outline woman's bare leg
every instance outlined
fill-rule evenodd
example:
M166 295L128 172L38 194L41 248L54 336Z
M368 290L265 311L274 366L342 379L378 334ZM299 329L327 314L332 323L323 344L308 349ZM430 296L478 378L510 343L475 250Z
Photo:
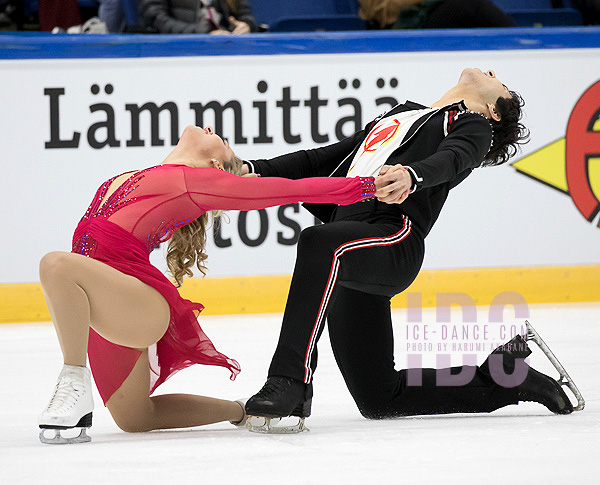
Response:
M149 397L150 375L147 350L144 350L131 373L117 391L111 396L106 405L118 426L126 432L140 432L161 429L192 427L224 421L240 421L244 416L244 412L240 404L236 402L186 394L172 394Z
M64 357L64 363L70 365L85 366L88 335L90 325L102 336L111 342L135 348L145 348L159 340L167 329L170 317L169 307L165 299L155 290L134 277L126 275L103 263L81 255L62 252L54 252L46 255L40 262L40 276L46 300L58 337Z
M124 274L105 264L78 254L55 252L45 256L40 263L40 275L46 299L67 365L85 366L88 335L90 323L94 330L109 341L130 347L145 349L160 339L168 327L170 316L168 304L157 291L133 277ZM224 421L240 421L244 415L242 407L236 402L183 394L149 397L150 377L147 350L143 351L130 375L108 401L107 406L119 426L126 431L146 431L154 429L189 427Z

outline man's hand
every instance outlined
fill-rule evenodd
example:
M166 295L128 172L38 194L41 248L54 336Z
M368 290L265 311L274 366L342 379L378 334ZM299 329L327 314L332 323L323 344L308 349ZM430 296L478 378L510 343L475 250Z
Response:
M249 168L247 164L243 163L242 166L240 175L244 176L245 175L249 174Z
M232 26L234 27L232 33L235 34L241 34L250 33L251 31L250 26L246 23L242 21L238 21L238 20L231 16L230 15L229 20Z
M412 184L412 179L407 169L400 165L388 166L390 165L384 165L381 170L379 175L375 179L376 190L375 195L379 201L391 204L400 204L408 197Z

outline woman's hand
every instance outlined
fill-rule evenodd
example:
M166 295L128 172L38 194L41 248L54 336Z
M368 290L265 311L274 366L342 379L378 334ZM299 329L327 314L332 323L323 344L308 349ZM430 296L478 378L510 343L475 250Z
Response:
M412 184L412 179L407 169L400 165L389 166L384 164L379 174L375 179L376 190L375 195L379 201L391 204L401 204L409 195Z
M239 21L232 16L228 18L233 27L234 27L231 33L236 34L241 34L250 33L251 31L250 26L246 23L242 21Z

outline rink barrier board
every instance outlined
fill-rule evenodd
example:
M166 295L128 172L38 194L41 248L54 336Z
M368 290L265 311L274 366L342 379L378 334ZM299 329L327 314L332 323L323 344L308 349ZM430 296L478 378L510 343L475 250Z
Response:
M400 52L525 50L546 49L583 49L600 47L600 27L564 28L534 28L421 31L343 32L284 34L257 34L246 36L175 35L53 35L41 33L0 33L0 60L57 59L214 56L275 55L335 53L375 53ZM391 300L393 309L407 307L407 295L420 295L422 307L435 307L437 293L466 293L478 305L489 305L498 294L507 291L519 292L528 303L551 303L599 301L600 264L599 265L471 269L423 271L409 290ZM283 312L291 276L253 276L249 277L193 279L186 281L181 293L187 298L201 302L207 307L204 315ZM0 323L48 321L49 317L40 284L0 284Z
M0 60L25 59L139 58L144 57L276 55L351 53L356 54L361 53L512 50L589 48L600 47L600 27L557 27L545 28L462 29L330 32L252 34L239 36L116 34L94 35L77 35L38 33L0 33Z
M600 302L600 265L579 265L573 266L521 267L468 269L423 270L409 289L392 299L392 309L406 308L408 303L426 308L436 307L438 293L462 293L470 297L476 306L490 305L500 295L506 292L520 295L527 304L550 303ZM283 312L291 279L289 275L219 278L194 278L186 280L180 291L184 298L200 302L205 306L204 315L279 313ZM47 322L50 318L39 282L26 284L0 284L0 323Z

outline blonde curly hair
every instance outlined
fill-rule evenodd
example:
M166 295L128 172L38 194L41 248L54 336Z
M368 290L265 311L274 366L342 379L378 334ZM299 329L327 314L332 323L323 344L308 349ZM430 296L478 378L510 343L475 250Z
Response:
M208 256L205 252L207 237L206 233L209 226L209 221L212 216L213 223L217 223L223 212L215 210L203 213L200 217L188 224L178 229L173 235L169 241L167 249L166 261L169 271L175 280L176 287L180 287L185 276L189 277L193 276L192 268L195 263L202 274L206 276L207 268L204 263ZM241 175L243 161L234 155L231 159L223 161L223 166L225 170L236 175Z

